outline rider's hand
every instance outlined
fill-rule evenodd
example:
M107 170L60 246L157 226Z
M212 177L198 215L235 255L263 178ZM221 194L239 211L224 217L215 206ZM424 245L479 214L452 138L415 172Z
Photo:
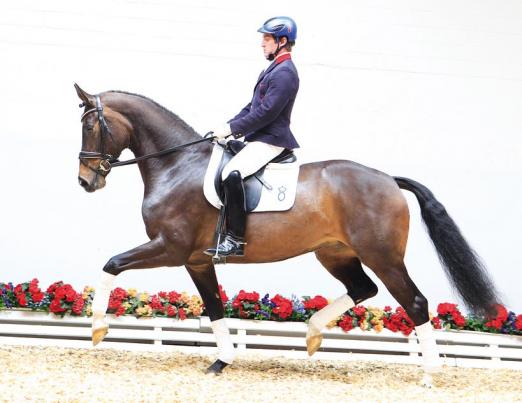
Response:
M229 124L227 123L218 127L213 130L213 136L217 137L218 140L221 140L228 136L232 134L232 132Z

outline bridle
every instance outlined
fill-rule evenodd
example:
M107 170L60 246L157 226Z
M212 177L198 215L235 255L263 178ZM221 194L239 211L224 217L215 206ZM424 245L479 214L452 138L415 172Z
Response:
M105 153L104 138L108 136L115 142L110 129L108 126L103 114L103 107L100 98L97 94L95 97L96 107L88 110L81 115L81 122L88 114L96 112L101 132L99 146L100 151L87 151L81 150L79 154L79 158L81 162L98 175L105 177L113 167L130 165L146 159L160 157L169 154L186 147L203 142L212 141L217 137L212 136L213 132L209 132L201 139L169 148L164 150L124 161L120 161L110 154ZM99 167L94 168L84 162L90 159L100 159ZM83 107L86 105L84 101L78 106Z
M107 124L103 114L103 107L100 99L98 95L95 96L96 107L88 110L81 115L81 123L85 117L91 113L96 112L101 132L100 137L99 146L100 152L92 151L87 151L81 150L79 154L79 158L82 163L95 172L100 175L105 176L109 173L113 164L118 161L118 160L111 155L104 152L105 149L104 144L104 138L108 136L112 138L112 134ZM98 168L93 168L88 164L86 164L84 160L88 160L91 159L101 159ZM78 105L81 107L85 106L85 102Z

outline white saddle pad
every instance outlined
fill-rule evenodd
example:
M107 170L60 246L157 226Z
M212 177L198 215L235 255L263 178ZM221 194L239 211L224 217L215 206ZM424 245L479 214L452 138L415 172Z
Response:
M263 182L271 186L270 190L263 186L260 200L258 205L252 212L281 211L289 210L293 205L295 201L297 184L299 172L299 164L297 161L292 163L278 164L271 163L266 166L263 177ZM214 182L217 170L223 154L224 150L222 146L215 144L205 176L204 183L204 194L209 203L219 209L222 205L215 189Z

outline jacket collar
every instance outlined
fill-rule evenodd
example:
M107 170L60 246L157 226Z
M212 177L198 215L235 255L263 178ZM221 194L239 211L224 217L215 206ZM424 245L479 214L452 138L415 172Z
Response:
M286 53L276 58L269 66L260 76L258 80L254 89L254 92L257 87L257 86L269 72L270 72L278 65L287 60L291 60L291 55L290 53Z

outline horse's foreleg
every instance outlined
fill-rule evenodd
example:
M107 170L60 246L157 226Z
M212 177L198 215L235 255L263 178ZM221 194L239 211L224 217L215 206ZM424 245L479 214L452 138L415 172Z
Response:
M103 268L103 272L97 287L92 305L93 318L92 325L92 341L94 346L103 340L108 331L108 325L105 320L105 316L109 300L115 277L123 271L131 269L138 269L158 267L168 265L169 259L167 252L165 250L162 238L156 238L147 243L119 255L112 257Z
M225 367L233 362L235 356L235 352L230 333L224 318L224 312L222 300L219 291L217 279L214 266L211 264L198 266L186 266L188 272L195 284L203 301L211 322L211 326L216 339L218 350L218 359L207 369L206 373L211 374L220 374Z

